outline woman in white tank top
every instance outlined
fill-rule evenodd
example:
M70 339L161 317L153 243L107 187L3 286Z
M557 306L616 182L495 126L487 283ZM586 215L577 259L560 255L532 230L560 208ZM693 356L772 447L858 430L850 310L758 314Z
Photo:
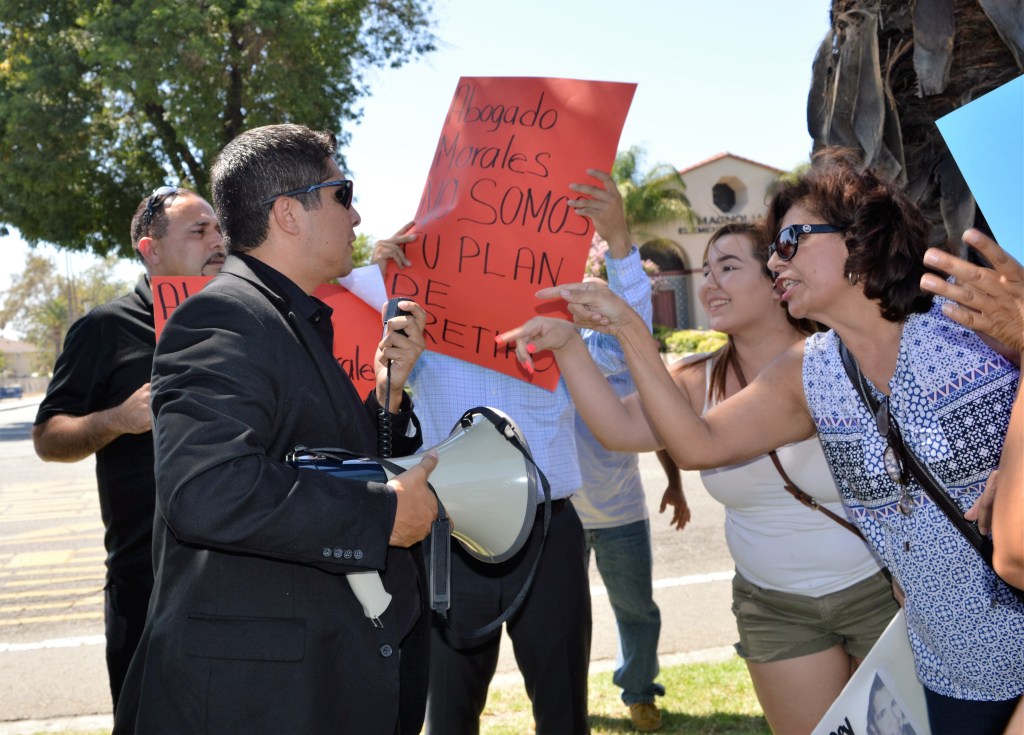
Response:
M775 735L809 733L835 699L858 663L898 608L880 580L864 583L882 570L879 561L862 539L823 513L811 511L783 488L785 483L767 454L743 463L701 471L703 485L726 509L725 535L738 572L733 587L733 609L741 639L736 649L744 657L765 715ZM719 401L737 393L773 359L812 332L813 324L792 319L774 292L772 276L767 269L767 236L752 225L727 225L713 234L704 253L704 281L697 291L712 328L730 335L727 345L711 355L696 356L669 368L676 382L683 387L695 411L703 413ZM817 437L781 447L776 454L788 476L802 490L842 519L846 515ZM818 613L832 602L856 613L832 620Z
M726 538L738 572L733 584L733 608L740 637L736 650L744 657L765 716L775 735L805 735L813 729L897 610L881 565L862 538L822 513L809 509L784 489L784 482L767 454L740 464L702 471L702 481L710 493L726 507ZM704 255L705 279L698 291L712 328L730 335L728 344L714 354L696 356L676 363L669 369L675 382L698 414L741 390L741 382L752 381L768 363L813 332L813 324L792 319L775 294L772 277L767 268L767 237L758 226L732 223L717 230L710 239ZM786 472L797 486L839 517L846 515L817 437L780 447L777 454ZM652 432L648 446L631 448L639 452L660 449L660 442ZM547 328L566 329L566 322ZM636 393L625 400L638 400Z

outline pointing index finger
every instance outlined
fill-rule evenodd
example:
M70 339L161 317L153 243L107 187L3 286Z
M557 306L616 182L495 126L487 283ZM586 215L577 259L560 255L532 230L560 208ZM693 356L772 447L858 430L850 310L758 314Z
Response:
M542 299L563 299L569 301L573 297L580 292L589 290L589 285L585 283L571 283L548 287L538 290L535 294L536 297Z

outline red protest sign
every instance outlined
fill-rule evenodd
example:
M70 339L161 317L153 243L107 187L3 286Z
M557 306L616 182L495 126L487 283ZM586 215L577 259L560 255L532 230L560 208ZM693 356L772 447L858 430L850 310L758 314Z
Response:
M151 284L154 306L154 325L157 341L160 336L168 318L182 301L190 295L198 292L211 280L212 276L156 276L151 279Z
M567 202L579 196L568 187L572 183L599 184L585 173L589 167L609 171L636 84L541 78L498 78L464 77L459 80L430 169L411 233L418 238L404 249L412 266L399 271L390 261L385 280L388 294L416 300L428 313L425 335L428 349L467 360L552 390L559 377L556 365L529 376L519 365L511 348L496 346L493 337L539 314L569 316L559 304L539 302L533 295L539 288L581 280L593 232L590 220L576 214Z
M333 354L342 369L350 377L360 396L364 397L375 387L374 361L376 349L382 337L383 329L380 313L340 285L326 284L319 287L313 294L333 309L332 322L334 330ZM151 279L154 304L154 326L157 340L172 312L186 298L202 289L213 277L204 276L172 277L159 276Z

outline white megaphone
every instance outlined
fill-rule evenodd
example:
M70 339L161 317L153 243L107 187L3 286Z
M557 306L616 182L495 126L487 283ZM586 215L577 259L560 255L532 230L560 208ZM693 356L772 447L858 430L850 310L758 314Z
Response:
M487 409L493 416L489 416L481 409L474 409L465 413L445 440L431 449L439 455L439 462L428 479L456 525L452 533L472 556L485 562L498 563L513 557L526 541L535 518L540 481L525 439L510 417L495 409ZM422 461L424 453L389 460L406 470ZM394 475L385 467L390 479Z
M446 439L432 448L440 458L428 480L455 524L452 534L473 557L485 562L498 563L513 557L526 542L536 516L538 492L541 482L524 436L510 417L497 409L480 407L465 412ZM300 448L288 457L295 467L319 470L340 477L384 482L419 463L425 453L383 460L368 458L344 459L338 455L344 450ZM387 606L391 596L384 590L375 571L347 574L368 618L376 619Z

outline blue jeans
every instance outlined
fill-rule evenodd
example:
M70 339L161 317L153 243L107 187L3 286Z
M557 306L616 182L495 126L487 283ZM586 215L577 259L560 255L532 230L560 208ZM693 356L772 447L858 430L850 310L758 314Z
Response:
M653 599L652 580L652 556L649 523L647 519L617 527L585 530L587 565L593 549L598 570L607 590L617 625L619 641L619 664L613 676L613 682L622 689L622 701L628 705L643 702L653 702L656 695L665 695L664 687L654 681L659 672L657 653L661 624L660 611Z

